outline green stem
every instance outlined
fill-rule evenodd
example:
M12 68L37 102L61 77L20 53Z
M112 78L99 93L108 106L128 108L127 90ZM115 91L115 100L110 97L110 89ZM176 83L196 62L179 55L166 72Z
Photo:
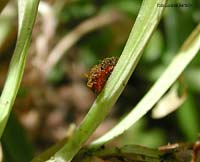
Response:
M122 157L120 158L132 161L149 162L159 162L161 161L160 158L164 153L160 152L158 149L154 149L141 146L137 145L125 145L127 146L115 147L108 147L106 146L102 148L95 149L91 149L83 148L73 160L73 162L85 162L85 161L89 162L88 158L89 159L93 157L96 157L104 159L104 158L108 159L110 158L112 159L113 157L117 158Z
M40 0L18 0L19 14L19 26L18 37L16 47L10 64L8 74L0 100L0 139L2 135L8 119L18 91L23 74L27 52L29 46L32 30L35 20L37 13L37 9L39 1Z
M130 35L126 45L120 58L112 74L109 78L104 88L90 109L90 110L81 124L74 134L69 140L66 145L59 150L48 162L63 162L70 161L79 150L81 147L104 119L111 109L120 95L133 72L142 54L142 52L147 42L152 34L160 19L164 8L162 7L157 7L157 3L166 4L166 0L144 0L141 8Z
M107 133L92 143L92 146L100 145L105 143L120 135L146 114L155 104L177 79L187 66L197 54L200 48L200 23L185 42L182 47L180 51L162 75L149 91L143 98L133 109L127 116L112 129Z

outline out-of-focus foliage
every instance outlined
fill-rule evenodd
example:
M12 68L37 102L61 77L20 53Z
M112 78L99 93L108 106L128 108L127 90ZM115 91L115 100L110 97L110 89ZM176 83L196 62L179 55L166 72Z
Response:
M16 119L15 115L13 114L11 114L11 116L9 120L9 124L8 124L6 129L2 138L2 145L5 157L5 162L9 162L11 161L16 162L20 161L21 162L26 162L30 161L33 157L33 150L32 145L28 142L26 134L25 134L23 129ZM23 147L19 149L19 146L21 146ZM14 137L13 139L13 134L15 135Z

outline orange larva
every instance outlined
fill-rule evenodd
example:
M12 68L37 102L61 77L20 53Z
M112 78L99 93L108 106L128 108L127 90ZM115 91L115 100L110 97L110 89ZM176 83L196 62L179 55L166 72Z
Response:
M89 73L86 74L86 76L88 79L87 86L92 89L95 93L100 93L104 86L107 80L114 68L118 60L118 58L116 57L109 57L111 58L106 58L102 60L99 64L92 67Z

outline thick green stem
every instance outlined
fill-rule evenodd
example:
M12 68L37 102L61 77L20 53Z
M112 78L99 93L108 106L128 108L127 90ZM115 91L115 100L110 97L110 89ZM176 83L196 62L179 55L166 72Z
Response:
M40 0L18 0L19 14L19 26L18 37L16 47L10 64L7 78L1 95L0 102L0 138L2 135L5 127L14 103L20 84L23 74L27 52L29 46L32 30L35 20L37 13L37 9L39 1Z
M142 54L142 52L153 31L158 23L162 15L164 8L162 7L157 7L157 3L166 4L166 0L144 0L141 8L132 30L129 37L128 41L118 62L112 74L108 80L104 88L94 103L80 126L69 140L66 145L57 152L48 162L63 162L70 161L83 145L98 126L102 122L113 106L120 95L133 72Z
M103 136L93 142L92 146L100 145L105 143L122 134L125 130L129 129L132 125L145 115L155 104L177 79L187 66L197 54L200 48L200 23L185 42L182 47L180 51L173 60L169 66L158 80L149 91L142 99L125 118L116 125L116 126Z

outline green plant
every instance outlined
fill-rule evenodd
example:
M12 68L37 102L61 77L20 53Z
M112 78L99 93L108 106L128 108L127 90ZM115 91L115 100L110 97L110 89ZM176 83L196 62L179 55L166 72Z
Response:
M19 0L18 3L19 22L18 23L19 26L18 35L16 47L11 61L8 73L7 79L2 92L0 100L0 138L2 135L5 127L9 117L9 115L12 109L19 87L23 74L25 63L27 52L30 42L32 30L35 20L37 13L37 9L39 1L40 0L33 0L29 1L23 0Z
M110 111L113 106L124 89L128 81L136 67L150 38L161 18L165 7L158 7L157 4L166 4L168 0L144 0L141 7L138 15L127 42L118 62L101 93L97 97L95 101L79 127L75 131L72 137L67 140L65 139L49 150L42 155L33 159L32 162L38 162L42 161L53 162L58 162L71 161L98 126L104 119ZM187 66L197 54L200 48L200 25L198 25L192 34L188 38L183 45L180 50L160 77L149 91L130 113L110 131L98 139L93 142L90 146L92 149L104 144L118 136L128 129L137 121L144 116L174 83ZM1 137L7 122L18 91L23 74L28 46L29 46L31 34L37 11L39 0L32 0L28 1L24 0L18 0L19 16L19 26L17 43L13 57L10 64L8 75L0 100L0 135Z

